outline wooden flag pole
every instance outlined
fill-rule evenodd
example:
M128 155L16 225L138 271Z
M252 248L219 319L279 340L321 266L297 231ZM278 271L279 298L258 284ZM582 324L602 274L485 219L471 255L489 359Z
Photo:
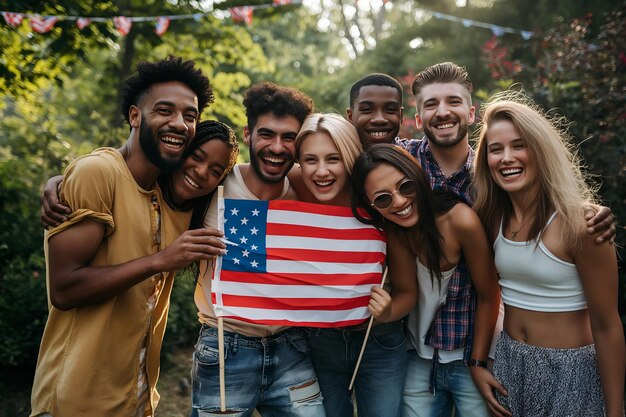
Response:
M364 338L359 356L357 360L353 374L349 386L349 391L352 390L357 373L363 356L374 319L373 314L370 318L366 332ZM385 268L380 286L382 288L385 283L388 269Z
M225 384L225 368L224 345L224 339L223 318L220 316L217 317L218 327L218 342L219 364L219 375L220 397L220 406L221 412L226 412ZM218 188L218 201L223 201L223 187L221 184Z

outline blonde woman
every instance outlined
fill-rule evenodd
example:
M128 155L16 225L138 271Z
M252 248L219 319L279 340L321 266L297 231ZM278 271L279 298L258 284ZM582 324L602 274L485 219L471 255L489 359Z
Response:
M318 203L349 207L351 199L351 174L356 159L363 150L354 126L338 114L330 113L311 114L304 122L296 139L296 153L301 169L302 181L312 196L306 200ZM406 340L400 320L387 323L375 323L355 381L356 406L360 417L400 417L401 405L406 366ZM327 417L352 417L354 413L351 393L348 388L365 335L367 323L358 326L324 329L311 329L308 339L313 363L324 400L324 405ZM407 294L406 285L394 283L394 294ZM373 299L387 293L378 287L373 293Z
M587 186L565 133L559 129L558 121L548 119L520 94L507 93L496 97L486 105L474 164L477 195L475 207L493 243L505 310L504 330L497 342L494 375L504 388L496 391L497 400L510 410L513 416L623 416L625 356L624 335L617 307L618 278L615 249L608 243L597 245L587 233L582 207L592 199L592 190Z

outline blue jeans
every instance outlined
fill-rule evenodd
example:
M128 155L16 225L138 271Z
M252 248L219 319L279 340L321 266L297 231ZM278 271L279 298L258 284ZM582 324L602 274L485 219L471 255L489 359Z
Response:
M277 335L261 338L247 337L231 332L224 332L226 409L230 411L229 416L251 416L255 408L264 416L307 417L325 417L320 390L308 353L308 348L302 331L298 329L290 329ZM192 416L205 417L220 414L219 363L217 329L203 324L193 357L192 376Z
M399 417L401 413L402 390L405 378L406 362L406 338L403 331L402 323L398 321L373 327L354 383L358 417ZM348 388L365 335L365 330L359 331L340 329L310 329L308 338L312 359L324 399L324 405L327 417L353 417L353 406L350 392Z
M488 411L483 398L472 380L468 367L464 365L463 360L437 364L434 377L435 395L429 393L429 382L432 365L432 360L420 358L414 350L410 350L409 355L403 398L403 417L450 417L454 405L455 409L455 417L489 417Z

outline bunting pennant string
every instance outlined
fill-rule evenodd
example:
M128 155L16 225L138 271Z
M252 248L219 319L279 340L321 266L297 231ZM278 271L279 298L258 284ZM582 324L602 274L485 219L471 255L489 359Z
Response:
M478 21L472 19L462 18L455 16L438 12L433 12L423 9L421 10L427 13L432 13L433 18L461 23L465 27L479 27L492 30L493 35L500 37L506 33L519 34L524 40L528 40L535 34L531 31L521 30Z
M109 22L113 21L115 26L122 36L128 35L134 22L155 22L155 33L160 37L167 31L172 20L180 20L191 19L198 21L213 12L178 15L133 17L119 16L113 18L105 17L63 16L42 16L35 14L0 11L9 26L16 27L20 25L23 19L27 18L38 23L31 22L31 28L40 33L44 33L50 30L57 21L76 21L77 26L81 31L92 22ZM424 9L419 9L435 18L459 23L466 27L478 27L488 29L496 36L502 36L507 33L520 35L524 40L528 40L535 35L532 31L522 30L469 19ZM251 26L252 20L252 15L255 10L290 5L301 5L303 0L274 0L270 3L235 7L228 10L234 23L245 23ZM392 2L389 0L383 0L383 4Z

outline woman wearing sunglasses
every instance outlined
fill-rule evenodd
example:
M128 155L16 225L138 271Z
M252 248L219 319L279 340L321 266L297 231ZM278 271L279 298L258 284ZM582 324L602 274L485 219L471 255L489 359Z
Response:
M370 146L356 161L352 173L353 199L352 204L354 215L364 223L373 224L386 230L388 242L388 265L393 287L410 288L410 292L398 294L394 291L390 294L381 289L375 288L369 305L376 320L382 322L399 320L408 314L407 330L411 343L421 359L437 359L432 363L447 363L457 356L448 351L435 350L427 344L427 335L437 309L445 303L449 282L460 260L465 257L477 295L476 319L470 372L479 389L496 387L497 383L486 367L494 329L498 315L500 297L495 268L485 232L476 213L451 192L431 190L429 180L414 158L400 148L387 144ZM488 407L501 413L506 411L495 402ZM466 400L460 391L454 402ZM362 216L358 210L365 210L368 217ZM420 376L408 374L407 380Z

